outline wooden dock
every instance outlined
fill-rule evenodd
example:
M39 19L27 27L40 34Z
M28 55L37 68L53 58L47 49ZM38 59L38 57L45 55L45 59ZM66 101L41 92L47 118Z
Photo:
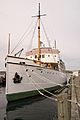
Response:
M62 93L58 95L58 120L80 120L80 76L74 77L76 76L71 76L70 80L70 84L69 85Z
M72 91L71 94L72 92L71 97L71 101L72 99L71 106L71 120L80 120L80 76L76 77L72 77L71 87L72 85L71 89L72 87Z

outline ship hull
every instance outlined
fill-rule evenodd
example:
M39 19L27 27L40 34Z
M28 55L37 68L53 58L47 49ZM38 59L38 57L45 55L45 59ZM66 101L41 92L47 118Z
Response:
M58 87L60 87L65 83L67 79L66 74L63 73L55 70L41 67L38 65L37 65L32 61L27 59L10 56L7 56L6 61L6 95L8 102L9 102L21 99L30 97L40 94L39 92L40 90L43 94L45 91L45 89L49 91L54 91L58 89ZM16 77L16 73L17 75L19 77Z
M40 95L38 91L36 90L32 90L34 91L29 91L16 93L10 94L6 94L7 100L9 102L15 101L23 99L29 98ZM60 88L60 86L54 86L56 87L46 88L48 89L44 88L50 92L52 92L50 91L54 92ZM42 89L39 90L39 91L45 94L46 92Z

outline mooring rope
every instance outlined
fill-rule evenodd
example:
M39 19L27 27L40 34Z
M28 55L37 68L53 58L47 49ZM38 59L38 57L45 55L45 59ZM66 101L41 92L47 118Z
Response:
M27 78L30 79L31 79L32 83L37 91L38 91L39 94L51 100L53 100L57 101L57 99L50 97L41 92L36 86L36 82L35 84L32 78L32 77ZM44 89L44 88L40 88L45 91L51 95L57 97L56 95L52 93L47 90ZM29 76L29 74L26 75ZM25 70L25 72L26 72L26 71Z
M43 90L53 96L58 97L56 95L50 92L44 88L41 88ZM36 85L37 84L40 88L41 86L37 83L35 83L36 82L32 79L34 83Z
M37 90L39 94L51 100L57 101L57 99L50 97L46 95L39 90L33 82L33 86L34 85L36 90ZM49 91L45 91L47 92L51 95L53 93L49 93ZM43 87L42 89L44 90ZM54 95L53 94L53 96L54 96Z
M64 86L64 85L56 83L57 82L53 82L49 79L43 76L41 76L37 73L34 71L34 74L39 78L43 80L45 80L50 81L48 82L62 87ZM31 72L31 74L32 74L32 73Z
M33 80L32 77L29 77L30 74L36 75L31 72L31 70L29 70L29 73L28 72L26 72L26 70L24 68L25 72L27 75L28 76L28 79L31 79L32 82L30 84L33 84L34 87L35 87L36 90L38 91L39 94L51 100L54 100L54 101L59 101L57 100L58 96L52 93L47 90L45 88L40 88L49 94L57 98L50 97L41 92L40 90L37 88L37 84L39 87L42 87L39 85L39 83L37 83ZM75 100L75 101L70 99L67 99L67 101L75 104L78 105L80 107L80 103ZM38 78L43 79L42 78L38 76ZM48 81L50 81L49 78ZM71 96L70 94L69 96ZM29 74L29 73L31 73ZM58 85L57 83L56 83ZM36 77L36 76L35 76Z

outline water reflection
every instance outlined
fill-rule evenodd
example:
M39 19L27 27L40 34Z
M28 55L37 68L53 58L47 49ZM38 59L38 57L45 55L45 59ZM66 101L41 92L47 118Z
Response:
M37 97L27 99L21 100L7 104L5 93L5 87L2 87L1 85L0 90L0 120L38 120L36 119L41 120L57 120L57 103L54 101L52 101L41 96L35 96Z
M32 98L21 100L7 104L6 111L6 119L9 120L38 120L36 119L41 120L57 120L57 105L55 101L52 101L45 98L41 96L36 96L38 97Z

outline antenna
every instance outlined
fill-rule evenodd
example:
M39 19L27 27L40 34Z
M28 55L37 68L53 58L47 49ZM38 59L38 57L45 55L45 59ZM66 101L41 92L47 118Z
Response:
M56 50L56 40L54 40L54 47Z
M10 54L10 34L9 32L8 44L8 54Z

